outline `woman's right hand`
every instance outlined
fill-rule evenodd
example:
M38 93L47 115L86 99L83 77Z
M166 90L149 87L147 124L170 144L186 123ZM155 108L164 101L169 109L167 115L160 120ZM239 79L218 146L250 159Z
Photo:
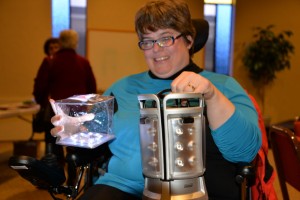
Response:
M79 131L84 131L85 127L83 125L84 122L93 120L95 116L93 113L91 113L76 117L72 117L65 114L60 108L55 106L55 102L53 99L49 99L50 103L55 114L56 115L51 118L51 122L55 127L51 129L51 135L55 137L59 136L59 135L64 133L71 134L75 133Z
M50 132L52 133L50 134L54 137L56 137L60 134L59 133L63 132L64 128L64 125L63 124L59 125L60 124L59 121L61 121L62 116L58 115L56 115L51 118L51 122L54 126L54 128L52 128Z

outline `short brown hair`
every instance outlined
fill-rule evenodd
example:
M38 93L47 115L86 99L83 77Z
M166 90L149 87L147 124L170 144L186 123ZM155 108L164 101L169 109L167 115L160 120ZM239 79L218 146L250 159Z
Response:
M50 55L49 48L51 44L59 44L59 39L57 38L50 38L46 40L43 47L44 51L45 54L49 56Z
M190 12L188 6L185 2L178 0L154 0L148 2L142 7L137 11L135 18L135 29L138 36L141 41L142 39L142 35L148 32L146 31L151 31L155 32L159 29L165 29L170 28L182 33L187 43L189 43L192 41L187 40L186 36L190 35L194 40L196 32L192 22ZM189 54L192 54L191 50Z

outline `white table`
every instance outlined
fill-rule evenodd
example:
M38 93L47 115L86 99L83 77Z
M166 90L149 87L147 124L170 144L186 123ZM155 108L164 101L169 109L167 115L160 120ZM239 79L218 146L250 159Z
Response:
M17 117L27 121L27 119L23 117L23 115L32 114L34 114L38 112L40 108L40 106L39 104L31 103L33 104L21 103L11 103L7 104L0 104L0 119L15 117Z
M37 104L31 103L30 102L26 103L18 102L11 102L13 103L0 104L0 141L17 141L22 140L26 141L30 136L31 138L32 128L32 115L38 112L40 108L41 107Z

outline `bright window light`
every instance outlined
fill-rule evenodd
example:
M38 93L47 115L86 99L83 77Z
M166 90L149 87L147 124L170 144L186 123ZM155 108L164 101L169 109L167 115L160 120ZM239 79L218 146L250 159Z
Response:
M216 6L214 5L213 5L208 4L204 5L204 16L216 16Z
M52 36L57 37L59 36L60 31L64 30L65 29L69 29L70 27L70 4L69 0L52 0Z
M204 3L207 4L232 4L232 0L204 0Z
M71 6L74 7L86 7L86 0L71 0L70 3L71 1Z

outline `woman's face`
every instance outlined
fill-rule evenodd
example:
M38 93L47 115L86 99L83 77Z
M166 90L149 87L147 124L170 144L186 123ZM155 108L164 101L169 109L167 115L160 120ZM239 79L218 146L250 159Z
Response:
M143 50L145 58L147 65L153 74L160 78L167 78L171 76L182 69L189 64L190 57L189 54L189 50L192 46L193 43L191 35L186 37L192 42L189 44L187 44L184 38L180 37L175 40L173 45L166 47L161 47L155 42L153 48L147 50ZM160 29L155 32L149 32L143 35L143 41L150 40L157 40L161 38L166 37L172 36L175 38L182 33L176 31L172 29Z
M53 56L59 49L59 44L57 43L51 43L49 46L49 56Z

